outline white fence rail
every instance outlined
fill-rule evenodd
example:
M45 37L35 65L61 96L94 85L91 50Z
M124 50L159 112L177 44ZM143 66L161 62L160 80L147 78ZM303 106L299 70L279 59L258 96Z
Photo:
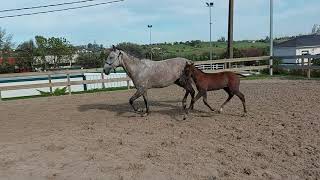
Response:
M108 78L111 76L106 76L102 73L97 73L93 79L86 78L85 73L101 72L101 69L89 69L87 70L72 70L68 71L48 72L34 72L30 73L10 74L6 74L0 75L0 80L4 78L9 78L39 76L46 76L48 77L46 81L42 81L39 83L26 84L4 85L0 83L0 101L2 98L2 92L15 90L19 90L41 88L48 88L51 93L55 87L68 87L68 92L71 96L74 86L80 85L84 87L84 90L88 89L88 85L92 85L96 88L106 88L106 83L111 83L120 82L120 86L124 85L129 89L132 84L131 79L126 75L123 77L117 78ZM262 57L239 58L231 59L227 59L204 61L199 61L195 62L196 67L207 72L235 71L259 70L263 69L270 68L269 65L260 65L259 61L266 61L270 59L267 55ZM257 65L250 66L236 65L232 65L227 69L226 64L245 62L254 62L258 62ZM60 81L55 81L51 78L56 75L63 75L67 77ZM84 78L78 79L74 79L70 76L76 74L82 74Z

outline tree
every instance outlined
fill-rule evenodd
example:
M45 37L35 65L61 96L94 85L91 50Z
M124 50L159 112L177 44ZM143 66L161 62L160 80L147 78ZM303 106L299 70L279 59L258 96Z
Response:
M239 49L237 48L233 48L234 58L240 58L244 57L244 56L243 52ZM228 53L226 50L224 53L220 55L220 59L224 59L228 57L227 55Z
M16 52L16 63L18 67L23 69L32 70L33 68L33 64L35 64L35 53L36 49L33 40L29 40L24 42L19 45L18 46L15 52Z
M48 39L48 46L49 54L53 56L53 63L55 68L56 68L63 62L61 62L63 58L68 59L70 63L71 59L72 61L72 56L75 50L75 48L64 38L60 38L52 37Z
M316 24L314 24L312 30L311 34L320 34L320 25Z
M0 58L2 59L2 63L0 65L0 73L5 73L14 72L14 65L10 64L8 61L8 59L11 55L11 53L13 45L12 40L12 36L11 34L7 34L5 29L2 29L0 26Z
M48 54L48 41L45 37L41 36L35 36L36 48L36 55L40 56L41 60L41 64L43 68L43 70L46 70L48 66L48 62L46 61L46 57Z
M117 45L117 48L121 49L138 58L144 58L147 52L144 52L146 51L142 48L143 47L137 44L124 42L125 43L121 43Z
M221 42L226 42L226 38L222 36L223 37L221 37L216 41Z
M84 68L98 68L103 66L105 58L105 53L102 52L98 53L91 52L87 53L80 53L76 60L76 64L79 65Z
M99 52L103 50L104 48L102 44L100 44L100 45L95 42L93 44L91 43L90 42L87 46L87 50L93 52Z
M2 29L0 26L0 49L1 53L0 55L5 51L10 51L12 49L13 45L12 40L12 36L11 34L7 34L5 29Z

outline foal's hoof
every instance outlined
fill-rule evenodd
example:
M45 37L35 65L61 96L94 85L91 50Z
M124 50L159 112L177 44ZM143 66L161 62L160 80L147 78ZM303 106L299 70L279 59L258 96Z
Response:
M241 117L246 117L247 115L247 113L244 113L244 115L243 113Z
M186 120L188 116L186 115L184 115L183 118L183 120Z
M142 112L141 117L146 117L150 114L146 113L143 113Z
M144 111L143 109L137 109L136 112L141 113L145 112Z

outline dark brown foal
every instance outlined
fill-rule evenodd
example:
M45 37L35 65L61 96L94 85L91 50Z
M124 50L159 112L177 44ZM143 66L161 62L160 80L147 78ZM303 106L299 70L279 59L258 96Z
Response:
M190 80L192 78L198 90L198 94L196 96L191 102L189 109L193 109L194 104L199 98L203 97L203 101L206 106L210 108L210 110L214 111L214 109L208 104L207 99L207 91L211 91L223 89L229 94L228 98L221 106L219 112L223 112L223 107L229 102L234 95L238 96L242 102L245 116L247 112L245 102L245 98L243 94L239 91L240 80L239 76L243 76L241 74L237 74L232 72L210 73L205 73L195 67L194 64L188 64L187 62L184 72L185 76Z

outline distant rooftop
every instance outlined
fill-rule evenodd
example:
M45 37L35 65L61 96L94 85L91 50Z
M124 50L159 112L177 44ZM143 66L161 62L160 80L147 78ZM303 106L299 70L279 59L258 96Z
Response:
M312 34L314 35L305 35L299 36L294 38L280 43L275 45L277 47L297 47L316 46L320 46L320 35Z

